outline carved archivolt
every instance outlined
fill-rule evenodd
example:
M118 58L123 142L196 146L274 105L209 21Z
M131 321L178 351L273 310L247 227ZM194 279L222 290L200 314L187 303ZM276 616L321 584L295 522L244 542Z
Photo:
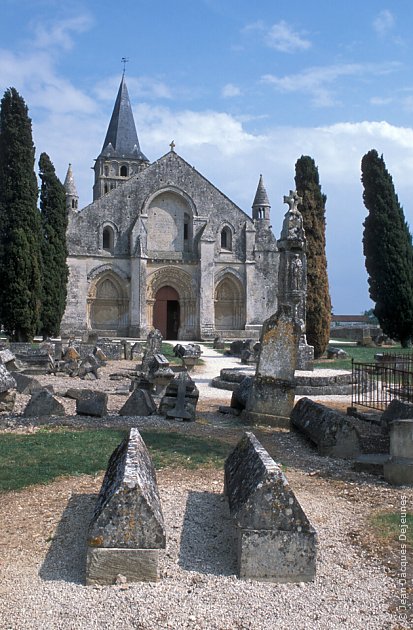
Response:
M245 282L245 278L243 273L241 273L237 270L231 267L226 267L218 271L215 275L215 288L217 288L218 284L224 280L224 279L228 279L234 283L239 289L243 294L243 287Z
M89 282L91 282L100 276L105 273L110 273L124 280L129 280L129 275L116 265L111 264L107 263L94 268L89 272L87 278Z
M108 265L101 265L96 271L100 270L99 273L91 274L88 277L91 283L89 291L89 300L93 300L97 298L103 299L108 298L111 292L111 299L125 300L129 299L128 283L125 281L127 278L126 274L123 274L123 278L118 274Z
M192 278L189 273L176 267L167 266L159 269L153 273L148 277L147 294L147 300L155 300L156 294L158 290L165 286L170 286L176 290L179 295L180 300L189 299L194 299L192 287Z

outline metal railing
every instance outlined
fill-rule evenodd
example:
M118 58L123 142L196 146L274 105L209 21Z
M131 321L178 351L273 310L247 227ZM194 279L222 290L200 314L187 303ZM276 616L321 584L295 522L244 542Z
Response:
M359 405L383 411L394 398L406 402L413 402L413 355L394 355L389 353L381 356L386 358L377 358L376 363L364 363L352 362L352 406Z

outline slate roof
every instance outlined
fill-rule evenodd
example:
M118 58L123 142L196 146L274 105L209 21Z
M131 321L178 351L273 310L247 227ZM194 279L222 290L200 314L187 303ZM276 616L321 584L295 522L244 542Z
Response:
M126 83L124 77L122 78L119 89L107 133L103 145L101 155L121 158L138 159L149 163L148 158L141 152Z
M270 205L266 190L263 182L263 178L261 174L260 177L257 189L253 203L252 207L270 207Z

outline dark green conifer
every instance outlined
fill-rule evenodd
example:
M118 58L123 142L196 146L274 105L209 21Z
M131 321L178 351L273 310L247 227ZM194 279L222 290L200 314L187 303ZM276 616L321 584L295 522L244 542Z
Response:
M32 127L25 101L13 87L5 91L0 107L0 302L0 320L6 332L12 340L21 341L31 340L38 329L41 294L40 259L40 214L37 207L38 190L34 167L34 157L35 151L32 138Z
M295 181L297 193L303 199L298 208L302 214L307 241L307 293L306 316L306 333L308 343L314 347L314 354L315 358L322 356L328 345L330 334L331 310L331 301L329 291L325 245L325 209L326 197L321 191L318 170L313 159L309 156L302 156L297 161L295 167Z
M384 333L392 338L400 341L403 347L410 346L413 333L413 257L412 238L396 193L391 176L387 170L383 157L379 157L377 150L373 149L363 156L361 164L364 204L369 213L364 222L363 247L368 278L370 296L375 305L374 312Z
M44 338L58 335L66 303L67 282L68 278L66 234L68 220L65 201L65 188L56 175L54 167L47 153L42 153L39 160L39 174L41 181L40 201L42 234L41 252L42 262L42 306L40 316L40 331Z

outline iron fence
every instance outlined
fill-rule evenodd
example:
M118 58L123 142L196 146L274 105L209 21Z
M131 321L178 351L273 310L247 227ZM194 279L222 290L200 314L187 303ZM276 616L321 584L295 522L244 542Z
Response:
M413 402L413 355L383 355L386 359L379 359L374 363L364 363L352 362L352 406L359 405L383 411L394 398L406 402Z

